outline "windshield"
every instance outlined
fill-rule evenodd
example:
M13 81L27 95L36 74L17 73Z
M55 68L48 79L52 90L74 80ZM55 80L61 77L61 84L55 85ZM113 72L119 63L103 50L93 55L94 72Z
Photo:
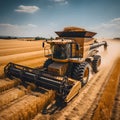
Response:
M53 58L60 59L65 59L70 58L71 54L71 44L54 44L52 47Z

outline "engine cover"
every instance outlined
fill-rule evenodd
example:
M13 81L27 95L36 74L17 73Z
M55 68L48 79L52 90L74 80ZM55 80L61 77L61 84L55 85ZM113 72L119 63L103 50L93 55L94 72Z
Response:
M68 67L68 63L60 63L54 62L48 66L48 72L54 75L64 76L66 72Z

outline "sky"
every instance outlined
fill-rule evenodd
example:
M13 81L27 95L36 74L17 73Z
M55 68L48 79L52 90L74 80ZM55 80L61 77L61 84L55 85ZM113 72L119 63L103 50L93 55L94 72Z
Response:
M120 0L0 0L0 35L30 37L40 36L41 37L56 37L54 31L58 31L63 30L64 27L71 26L81 27L87 29L85 30L93 31L98 33L96 37L120 37Z

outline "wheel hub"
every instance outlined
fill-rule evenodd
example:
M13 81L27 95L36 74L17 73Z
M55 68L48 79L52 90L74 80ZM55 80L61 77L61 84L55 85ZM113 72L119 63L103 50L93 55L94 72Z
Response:
M86 83L88 79L89 75L89 68L87 67L84 72L83 79L83 83Z

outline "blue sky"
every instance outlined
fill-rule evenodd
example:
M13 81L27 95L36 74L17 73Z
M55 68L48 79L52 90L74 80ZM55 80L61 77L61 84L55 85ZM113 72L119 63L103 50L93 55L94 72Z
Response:
M51 37L51 36L55 37L55 35L54 31L62 30L64 27L69 26L83 27L88 30L92 30L93 31L98 32L98 37L120 37L120 0L0 0L0 35L24 36L36 36Z

